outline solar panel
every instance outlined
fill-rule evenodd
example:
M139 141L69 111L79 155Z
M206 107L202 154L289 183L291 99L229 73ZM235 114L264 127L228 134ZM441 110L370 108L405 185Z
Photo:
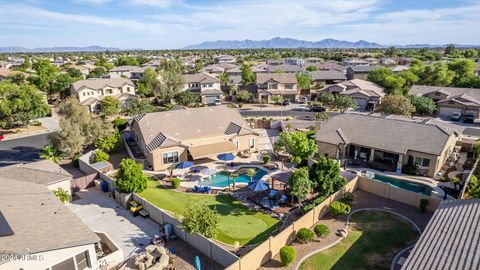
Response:
M13 235L14 233L7 221L2 212L0 210L0 237L9 236L9 235Z

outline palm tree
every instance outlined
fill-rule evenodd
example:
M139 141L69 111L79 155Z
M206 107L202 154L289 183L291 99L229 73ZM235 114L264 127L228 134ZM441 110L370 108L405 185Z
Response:
M169 177L171 182L173 176L173 172L176 167L176 164L174 163L172 164L168 167Z
M62 158L62 154L61 151L60 151L52 145L48 145L41 149L40 158L43 159L48 159L54 161L56 164Z
M250 179L250 182L254 181L253 180L253 178L256 174L257 173L255 169L253 168L249 168L251 169L248 169L246 173L248 177L249 175Z
M236 179L239 175L236 173L230 173L229 178L230 176L233 180L233 189L231 190L235 190L236 184Z

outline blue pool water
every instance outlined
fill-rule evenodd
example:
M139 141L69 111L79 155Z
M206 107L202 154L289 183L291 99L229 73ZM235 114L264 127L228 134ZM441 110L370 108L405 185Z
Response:
M220 172L212 175L208 178L199 181L198 184L202 186L207 186L218 187L222 188L228 186L228 176L224 172ZM236 179L236 183L249 183L250 181L250 177L245 174L240 174ZM265 175L267 175L267 172L263 170L256 168L255 169L257 170L257 174L253 177L253 181L255 181L259 180ZM230 179L230 184L233 184L233 179Z
M375 174L374 180L375 180L387 183L395 187L418 193L421 193L425 195L430 196L433 190L430 186L405 180L400 180L400 179L387 176L383 175Z

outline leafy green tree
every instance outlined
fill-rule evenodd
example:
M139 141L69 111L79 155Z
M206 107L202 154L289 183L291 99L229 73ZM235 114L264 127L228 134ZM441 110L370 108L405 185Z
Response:
M280 95L275 95L271 96L271 101L275 104L279 104L283 102L283 97Z
M45 92L51 96L53 94L50 88L54 81L56 77L58 72L58 68L50 63L49 59L37 59L33 66L34 71L35 69L36 75L29 78L35 86L36 85L39 90Z
M218 80L220 81L221 85L225 86L229 85L230 81L229 75L227 73L223 73L219 75Z
M107 74L107 70L103 67L97 67L91 71L88 75L87 78L98 78L102 76Z
M159 74L152 68L146 68L145 71L144 76L138 83L138 93L141 95L147 96L151 96L152 95L155 88L159 82Z
M377 111L380 112L387 114L401 115L409 117L414 111L415 113L415 108L410 101L410 99L404 96L402 96L388 95L383 98L381 103L377 106Z
M111 96L107 96L101 101L102 109L102 114L106 116L110 116L116 114L120 111L121 107L119 100Z
M309 168L307 167L303 167L294 171L292 175L289 179L289 183L291 191L291 195L295 196L297 199L300 206L301 206L304 201L308 198L308 196L311 192L311 182L309 178Z
M140 66L140 64L139 59L135 57L131 57L127 56L128 57L120 57L116 60L115 65L118 66Z
M72 97L60 104L59 111L60 120L59 121L60 131L49 135L48 142L58 149L60 149L67 157L71 157L80 152L84 146L96 142L101 137L111 133L112 129L111 125L102 122L100 118L92 116L79 102L76 98Z
M474 71L476 67L476 65L472 60L464 59L457 59L448 63L448 69L453 72L454 72L454 76L452 81L453 85L457 85L459 84L467 78L471 76L474 76Z
M188 106L196 101L196 99L197 99L195 95L189 91L182 91L178 93L174 96L174 98L175 102L183 106Z
M335 95L334 95L330 93L325 93L318 96L317 100L323 104L324 105L332 106L335 101Z
M449 44L445 49L444 53L446 54L444 55L453 55L455 52L456 48L454 44Z
M311 81L311 75L307 73L297 73L296 77L297 79L298 87L303 90L307 90L310 89Z
M402 77L395 76L390 68L382 68L376 69L371 71L368 76L368 80L373 82L385 88L385 91L389 94L402 94L404 89L405 81Z
M356 103L351 97L347 96L338 95L333 103L333 107L340 109L341 113L343 113L348 109L350 108L355 109L357 108L357 104Z
M156 109L148 100L144 100L139 98L133 98L135 99L131 100L123 111L129 116L133 116L142 114L147 113L155 112L157 110Z
M467 58L476 58L478 56L478 52L476 50L472 49L466 49L463 53L464 57Z
M119 132L113 132L115 133L107 134L99 138L95 143L95 147L104 150L108 152L112 151L120 146L121 142L121 140Z
M216 210L209 208L206 204L199 202L195 203L189 204L183 214L182 226L185 231L191 234L198 233L208 238L212 238L216 236L217 232L217 228L220 222L220 216Z
M312 65L311 65L307 67L306 70L307 71L312 72L318 70L318 68L316 66Z
M65 70L66 72L72 79L79 80L83 78L83 75L79 69L70 67Z
M404 70L399 72L398 72L396 76L403 79L404 84L403 89L403 93L404 95L408 93L412 85L418 83L419 79L419 78L416 74L409 70Z
M326 157L325 155L321 155L317 163L314 163L311 167L309 173L310 180L312 181L312 188L322 196L328 196L333 193L341 189L346 183L345 178L340 175L340 165L333 159Z
M155 87L154 92L157 97L163 100L164 103L170 103L171 99L179 92L184 88L185 81L182 75L182 67L180 63L175 61L162 62L159 74L161 78L159 82Z
M244 87L249 86L247 85L252 85L256 84L256 74L252 71L251 66L247 64L243 64L241 68L241 80Z
M257 173L256 169L252 168L249 168L248 170L247 168L246 175L250 177L250 182L254 181L253 180L253 178Z
M115 128L118 132L120 132L126 129L128 123L127 119L120 117L118 117L114 119L112 123Z
M392 46L392 47L387 48L385 51L385 55L392 57L390 56L395 56L397 54L398 50L397 48L396 50L396 48Z
M198 73L200 70L204 68L204 63L202 59L197 59L195 62L194 69L194 73Z
M21 85L26 83L26 76L24 73L18 72L12 72L7 76L7 80L14 83L18 85Z
M54 161L55 163L59 163L57 162L62 159L62 155L61 151L56 148L52 145L47 145L41 149L40 158L42 159L46 159Z
M5 82L0 82L0 126L4 128L10 128L19 125L25 125L29 124L31 120L47 115L50 109L46 103L43 95L34 85L21 85L19 86L7 81Z
M477 177L478 176L472 175L467 185L467 189L468 195L470 198L480 198L480 182Z
M93 162L101 162L108 161L110 157L107 153L99 149L100 150L96 150L93 154Z
M237 100L241 102L249 102L252 98L253 97L251 93L245 90L240 90L242 91L238 91L236 95Z
M412 69L419 78L419 83L423 85L446 86L450 85L454 77L455 73L449 70L447 65L443 63L436 63L428 65L419 64L415 64Z
M418 96L412 95L409 98L411 103L415 109L416 112L420 114L431 114L435 111L437 106L435 102L430 98L422 96Z
M72 78L69 73L65 73L63 74L59 74L54 81L51 86L51 92L57 94L58 94L63 98L67 98L70 94L70 85L76 81L77 80L76 78Z
M276 152L283 150L290 155L291 162L297 165L305 161L309 158L313 156L317 151L317 146L314 140L309 139L306 133L301 131L297 131L293 132L284 132L280 133L279 140L275 143L274 147Z
M133 192L135 193L139 193L147 188L147 184L148 176L144 174L142 164L137 163L133 160L128 158L123 158L120 164L117 172L115 184L118 188L124 192L129 193Z

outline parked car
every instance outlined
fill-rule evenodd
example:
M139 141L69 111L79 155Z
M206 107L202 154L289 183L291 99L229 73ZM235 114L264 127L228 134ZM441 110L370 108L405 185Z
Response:
M460 114L462 113L456 112L452 113L450 116L450 120L454 121L458 121L460 120L462 115Z
M4 136L1 132L0 134L0 140L1 142L4 138Z
M318 106L314 106L309 109L313 112L325 112L326 109L324 107Z
M464 118L463 122L466 123L472 123L472 125L475 121L476 117L474 114L469 114L471 113L467 114L464 117Z
M290 100L287 99L283 101L282 104L283 106L287 106L290 105Z

